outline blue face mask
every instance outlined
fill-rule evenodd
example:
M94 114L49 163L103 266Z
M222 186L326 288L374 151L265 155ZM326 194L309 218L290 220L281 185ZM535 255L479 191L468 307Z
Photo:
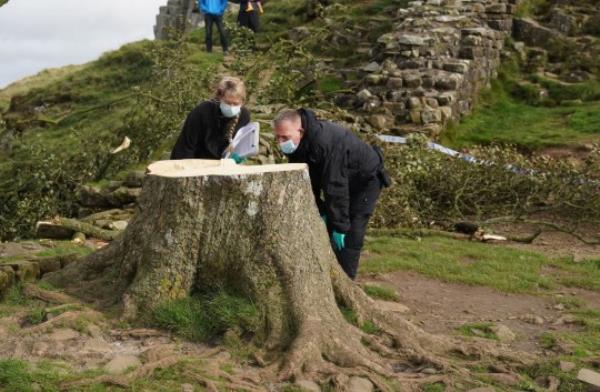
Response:
M227 104L223 102L220 102L220 109L222 113L225 117L231 118L236 116L240 113L241 109L241 106L234 106Z
M288 155L294 153L298 146L294 144L293 140L288 140L284 142L279 144L279 147L282 153Z

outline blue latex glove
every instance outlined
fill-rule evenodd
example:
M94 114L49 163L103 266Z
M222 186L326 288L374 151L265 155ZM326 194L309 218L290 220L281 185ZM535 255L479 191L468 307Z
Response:
M335 246L338 251L340 251L345 248L345 240L346 234L337 232L336 230L333 230L332 235L332 239Z
M325 214L321 215L321 219L323 220L326 225L327 223L327 216L328 215Z
M230 158L231 159L233 159L236 163L237 164L243 163L246 159L241 157L236 153L233 153Z

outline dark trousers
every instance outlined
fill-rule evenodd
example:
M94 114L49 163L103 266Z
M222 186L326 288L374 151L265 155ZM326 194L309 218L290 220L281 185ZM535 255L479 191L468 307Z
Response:
M334 251L338 261L348 276L352 279L356 277L361 253L367 228L368 222L375 208L376 202L381 192L382 186L380 179L378 177L374 177L365 183L354 185L350 184L350 211L349 211L351 227L345 238L345 248L338 252L334 245ZM331 236L331 228L328 228L330 233Z
M256 4L253 4L255 8L252 12L248 12L241 6L238 16L238 24L242 27L246 27L250 29L254 32L258 32L260 23L259 9L258 11Z
M212 31L213 23L215 23L219 32L221 45L223 49L223 53L228 51L228 46L223 23L223 19L222 15L205 14L205 25L206 31L205 35L206 41L206 48L207 52L212 52Z

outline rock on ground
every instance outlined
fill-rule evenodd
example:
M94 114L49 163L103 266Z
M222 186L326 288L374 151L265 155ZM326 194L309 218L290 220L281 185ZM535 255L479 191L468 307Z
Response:
M135 368L141 366L141 362L137 356L131 355L117 355L103 367L105 371L110 374L117 375L125 373L129 368Z

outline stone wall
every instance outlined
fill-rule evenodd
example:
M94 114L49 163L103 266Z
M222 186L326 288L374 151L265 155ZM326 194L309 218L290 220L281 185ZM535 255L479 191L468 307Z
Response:
M156 24L154 27L154 34L157 39L163 39L167 38L169 29L174 29L180 31L187 31L202 25L203 23L203 17L196 7L196 0L168 0L167 4L159 8L159 13L156 18Z
M426 0L411 2L408 8L398 10L398 21L394 26L393 31L380 36L373 54L374 61L362 68L363 83L353 102L367 120L366 128L383 129L399 134L422 132L435 138L449 121L459 119L471 111L481 88L485 87L496 74L505 40L511 33L516 0Z

